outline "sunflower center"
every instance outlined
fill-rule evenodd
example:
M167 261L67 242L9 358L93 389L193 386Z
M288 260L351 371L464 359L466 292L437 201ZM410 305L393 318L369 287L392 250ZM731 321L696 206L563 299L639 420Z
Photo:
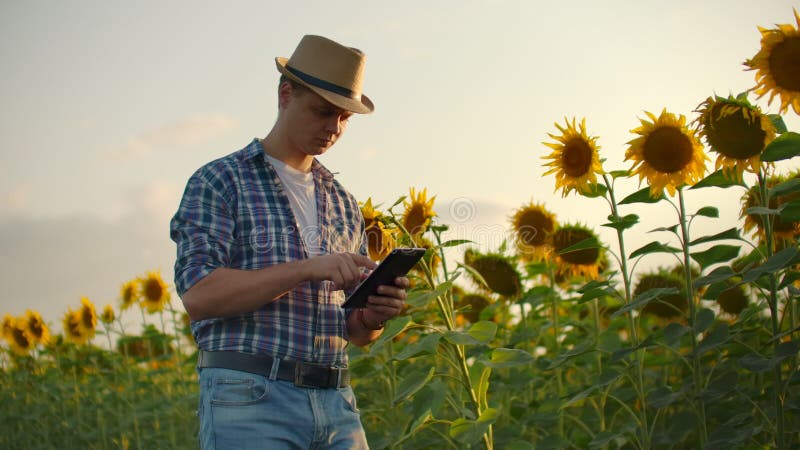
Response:
M742 108L733 113L714 120L708 130L708 142L714 150L730 158L742 160L758 155L763 150L766 133L762 128L758 117L752 121L744 117ZM711 112L715 117L718 113L718 107Z
M693 153L693 147L691 142L687 136L675 127L666 126L652 131L648 136L643 146L644 158L647 163L654 169L659 172L665 174L677 172L687 166L692 159Z
M562 170L569 176L575 178L583 176L587 174L591 168L593 153L592 148L585 140L578 138L572 138L564 144L561 157L562 161Z
M376 253L380 253L383 247L383 235L382 231L379 226L369 226L365 232L366 236L369 247L373 249Z
M43 337L44 332L43 323L38 320L33 320L29 322L29 329L34 336L34 337L39 338Z
M162 296L163 291L160 283L156 280L152 279L148 279L145 284L144 291L145 296L148 300L153 301L158 301Z
M11 334L14 340L19 347L26 349L30 346L30 342L28 338L22 329L17 327L14 327Z
M82 323L86 328L91 329L95 326L94 316L89 308L83 308L81 314L81 319Z
M769 60L769 64L770 72L777 86L784 89L794 91L800 91L800 36L791 36L775 46L770 53Z
M413 235L424 231L424 226L426 217L424 207L418 204L410 206L404 225L408 232Z
M499 294L506 296L514 296L518 294L520 289L520 281L519 276L514 268L504 259L489 256L477 259L471 264L475 269L484 279L491 290Z
M535 210L531 210L526 212L519 218L519 234L520 238L524 244L534 246L540 246L544 244L548 234L552 232L554 227L553 221L545 214L541 211Z
M575 229L567 230L560 230L555 233L553 237L553 244L556 251L559 252L594 236L586 230ZM595 248L590 248L562 254L559 255L561 259L571 264L582 265L588 265L595 264L599 257L599 249Z

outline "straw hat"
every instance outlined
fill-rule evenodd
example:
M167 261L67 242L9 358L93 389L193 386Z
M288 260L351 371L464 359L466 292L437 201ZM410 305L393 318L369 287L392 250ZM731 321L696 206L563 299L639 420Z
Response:
M287 59L282 57L275 58L278 71L293 80L307 87L335 106L356 113L371 113L375 107L368 97L362 94L362 83L366 56L358 49L347 47L324 37L306 34L301 40L291 57Z

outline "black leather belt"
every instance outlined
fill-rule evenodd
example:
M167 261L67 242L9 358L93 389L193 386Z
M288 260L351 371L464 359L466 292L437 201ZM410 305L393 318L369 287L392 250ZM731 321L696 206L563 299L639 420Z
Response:
M279 360L276 379L293 382L297 387L314 388L339 388L348 386L350 382L350 376L347 368L339 368L319 365L290 360ZM270 377L275 358L264 355L258 355L227 351L209 351L199 350L198 368L223 368L243 371L260 375Z

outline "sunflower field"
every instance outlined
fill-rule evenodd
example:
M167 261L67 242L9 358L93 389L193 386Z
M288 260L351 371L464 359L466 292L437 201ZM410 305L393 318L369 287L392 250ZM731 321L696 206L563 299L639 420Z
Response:
M560 449L565 448L658 449L800 448L800 171L780 170L800 155L800 134L787 129L782 114L800 114L800 15L794 11L796 24L761 29L761 50L744 64L755 73L756 87L737 96L699 98L697 109L687 114L666 111L644 113L625 148L626 168L605 168L598 137L588 131L586 119L564 119L537 150L558 192L596 201L615 240L606 242L579 217L559 218L535 198L511 212L512 238L489 250L464 239L448 239L448 228L434 213L435 196L415 188L386 208L368 199L362 203L370 258L380 260L396 247L423 247L429 250L409 275L412 282L405 313L389 322L380 338L366 348L350 347L352 378L368 439L373 449ZM196 352L185 313L172 308L169 287L156 271L122 284L118 306L107 305L101 312L86 298L63 315L63 335L52 335L39 312L3 317L0 362L0 448L196 448ZM719 191L739 202L740 223L722 223L716 205L687 211L686 197L700 189ZM642 229L637 209L655 205L673 213L673 220L655 229ZM141 314L143 328L135 333L124 329L122 314ZM673 264L646 268L641 262L652 256L666 257ZM776 113L766 113L753 101L779 99ZM713 234L696 234L696 221L717 223ZM627 248L633 234L655 239L639 248Z

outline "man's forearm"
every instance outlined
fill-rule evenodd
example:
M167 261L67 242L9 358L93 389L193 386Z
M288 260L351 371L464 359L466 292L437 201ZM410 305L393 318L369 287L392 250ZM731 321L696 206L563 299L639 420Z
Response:
M304 261L294 261L257 270L244 270L225 268L216 269L189 289L182 297L184 305L191 319L195 321L215 317L228 317L251 312L274 300L308 279L305 269Z

